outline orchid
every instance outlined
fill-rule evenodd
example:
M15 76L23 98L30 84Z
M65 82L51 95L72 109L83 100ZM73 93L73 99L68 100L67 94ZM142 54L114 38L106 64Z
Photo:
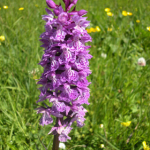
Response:
M88 99L90 96L88 85L91 83L85 78L92 72L89 68L89 64L88 60L92 58L92 57L89 53L90 46L85 45L85 43L93 41L87 32L85 28L89 25L90 22L86 20L87 18L82 16L88 12L84 10L76 11L74 6L73 11L69 11L77 2L77 0L62 0L65 4L65 11L62 7L60 3L60 5L55 4L55 2L51 0L46 0L47 6L53 10L53 11L46 8L47 15L43 15L42 19L46 21L45 28L45 32L40 35L40 41L44 44L40 46L44 47L44 54L40 63L39 64L44 68L44 72L37 83L43 85L39 89L41 92L38 102L36 103L43 102L46 106L37 108L37 113L42 113L43 115L40 121L40 123L42 126L50 124L54 121L51 116L56 116L56 123L49 133L55 135L59 135L59 141L64 142L71 139L68 135L72 129L71 125L76 121L78 127L84 126L85 117L84 117L87 111L82 105L83 104L89 105ZM48 100L52 105L51 107L46 105L43 101Z

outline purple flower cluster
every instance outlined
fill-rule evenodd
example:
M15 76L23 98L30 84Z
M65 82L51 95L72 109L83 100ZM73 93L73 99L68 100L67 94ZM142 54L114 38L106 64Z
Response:
M65 4L65 9L64 11L61 5L57 5L51 0L45 0L49 8L53 9L53 12L46 8L47 15L43 15L42 19L46 21L45 32L39 37L41 37L40 41L44 44L41 46L45 48L44 52L45 52L40 63L39 64L44 68L44 72L37 84L42 84L42 87L39 88L41 93L37 102L41 102L47 99L52 105L50 108L49 106L43 107L37 108L37 112L43 114L40 123L42 126L50 124L53 122L51 115L55 116L57 119L56 123L49 133L55 134L59 134L59 141L64 142L68 141L66 139L71 139L68 135L71 130L71 126L74 121L76 121L78 127L83 127L85 118L84 117L87 110L81 104L89 104L88 99L90 95L88 85L90 84L86 78L91 72L89 68L89 64L88 59L91 59L92 57L87 49L91 47L84 44L87 42L92 41L90 36L85 29L89 25L89 21L86 20L86 17L81 17L88 12L84 10L76 11L75 8L69 12L69 11L77 2L77 0L63 0Z

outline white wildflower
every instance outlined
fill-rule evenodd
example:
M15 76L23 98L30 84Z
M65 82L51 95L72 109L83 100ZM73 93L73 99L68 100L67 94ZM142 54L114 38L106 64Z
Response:
M105 147L104 144L100 144L100 147L103 148Z
M105 59L107 56L107 54L103 53L101 53L101 57L103 57Z
M103 128L103 124L100 124L100 128Z
M138 59L138 65L141 66L146 66L146 60L142 57Z
M66 148L64 147L66 147L64 143L59 143L59 148L64 149Z

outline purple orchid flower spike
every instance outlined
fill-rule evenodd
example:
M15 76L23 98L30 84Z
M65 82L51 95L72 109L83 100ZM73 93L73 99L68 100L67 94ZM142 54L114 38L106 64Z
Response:
M44 48L44 53L41 60L40 65L45 69L41 77L37 83L42 85L39 89L41 92L37 103L44 103L46 107L41 107L37 108L37 113L41 113L42 115L40 122L41 126L52 124L55 116L56 122L54 126L49 133L54 135L54 147L59 145L57 141L65 142L71 139L68 135L72 129L72 124L76 121L78 127L83 127L84 125L86 110L82 105L85 104L89 105L88 100L90 96L90 91L88 87L90 83L86 78L91 74L91 70L89 68L89 61L92 57L89 53L90 46L85 45L87 42L91 42L92 40L91 36L87 33L86 28L90 22L86 20L88 18L84 17L81 17L88 13L84 10L76 11L75 6L78 0L62 0L65 4L65 11L61 5L56 5L53 0L46 0L48 7L52 9L52 11L46 8L47 15L43 15L42 18L46 22L45 27L45 32L41 34L40 40L43 44L40 46ZM43 101L48 100L52 107L47 106ZM74 6L73 10L69 12L69 10Z

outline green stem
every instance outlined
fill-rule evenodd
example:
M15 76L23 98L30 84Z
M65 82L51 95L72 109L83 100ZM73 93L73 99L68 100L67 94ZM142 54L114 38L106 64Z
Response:
M102 140L106 142L109 146L116 150L120 150L117 148L113 145L107 140L100 135L98 135Z

